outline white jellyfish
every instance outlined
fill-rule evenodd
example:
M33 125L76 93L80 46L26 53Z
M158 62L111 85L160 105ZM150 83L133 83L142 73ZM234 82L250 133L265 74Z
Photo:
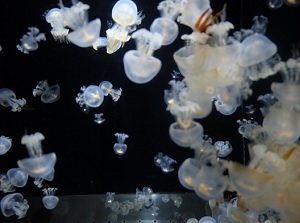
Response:
M56 195L55 197L55 193L57 189L58 188L46 188L48 189L43 189L43 192L45 196L42 199L43 204L46 209L50 210L54 209L57 205L59 201L59 199Z
M178 161L174 160L166 155L162 155L164 154L160 152L155 156L154 157L154 164L159 167L161 168L161 169L164 173L168 173L174 171L174 169L172 165L178 163L176 162Z
M12 139L11 139L8 137L2 135L1 137L0 135L0 155L3 155L7 153L10 149L12 145Z
M48 81L46 80L42 81L41 80L33 91L33 96L39 96L41 97L41 101L45 103L52 103L57 101L60 97L60 88L58 84L57 84L50 86L48 85Z
M119 89L113 88L113 86L111 82L107 81L102 81L99 85L99 86L103 92L105 96L110 95L112 98L114 102L118 101L122 93L122 89L120 87Z
M25 54L29 54L29 52L37 50L39 46L38 43L39 42L42 40L46 40L45 34L43 33L38 33L40 32L38 28L34 27L28 27L28 31L29 30L26 34L24 34L20 40L21 42L21 44L16 45L17 49Z
M127 149L127 145L124 143L126 139L126 138L130 137L126 134L124 133L115 133L115 135L117 139L118 142L114 144L113 149L114 147L114 151L117 155L121 155L125 154L125 153Z
M18 99L17 100L16 95L11 89L5 88L0 88L0 104L5 107L11 107L11 111L16 112L16 111L20 112L22 108L26 103L26 101L24 98L20 99Z
M29 206L27 200L23 198L23 195L19 193L11 193L13 194L9 194L2 198L1 203L1 209L2 213L5 217L9 217L13 215L19 216L18 217L18 219L24 218L26 215L29 208Z
M105 120L105 119L101 117L105 114L102 113L98 113L100 114L94 114L94 119L95 117L94 122L98 124L102 124Z
M69 32L69 29L67 29L64 27L63 16L63 10L58 8L53 8L46 13L45 18L48 23L50 23L52 28L51 31L50 31L55 41L66 42L68 42L67 38L66 38Z

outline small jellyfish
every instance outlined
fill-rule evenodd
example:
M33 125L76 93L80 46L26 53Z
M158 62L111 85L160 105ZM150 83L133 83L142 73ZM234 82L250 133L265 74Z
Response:
M183 201L183 198L179 195L171 195L171 197L170 197L176 207L178 208L182 205Z
M2 198L1 203L1 209L2 213L5 217L9 217L13 215L17 215L18 217L18 219L24 218L26 215L27 211L29 208L29 206L27 200L23 198L23 195L19 193L11 193L13 194L9 194Z
M54 209L57 205L59 201L59 199L56 195L55 197L55 193L57 189L58 188L46 188L48 189L43 189L43 192L45 196L42 199L43 204L46 209L50 210Z
M101 117L105 114L101 113L98 113L100 114L95 114L94 117L94 119L95 117L94 122L98 124L102 124L105 120L105 119Z
M214 147L216 148L218 157L225 157L229 155L232 151L232 147L230 143L227 141L218 141L214 143Z
M28 173L28 175L34 178L44 178L50 175L52 175L55 163L56 163L56 155L53 151L53 153L43 154L42 148L41 141L45 139L43 134L39 132L35 132L37 133L29 135L24 135L21 140L21 144L25 145L27 149L28 155L29 153L29 158L22 159L17 161L17 163L20 168Z
M268 0L268 4L267 2L268 7L272 9L276 9L281 8L283 4L283 0Z
M209 216L205 216L201 218L198 223L217 223L217 221L213 218Z
M24 98L20 99L18 99L17 100L16 95L11 89L5 88L0 88L0 104L5 107L11 107L11 111L16 112L16 111L20 112L22 108L26 103L26 101Z
M195 218L190 218L185 222L188 223L198 223L198 220Z
M24 187L26 184L28 179L28 175L26 172L19 168L12 168L8 170L6 174L0 174L0 191L2 191L5 193L9 192L13 192L15 191L14 187Z
M126 139L126 138L130 137L126 134L124 133L115 133L115 135L117 139L118 143L115 143L113 147L114 148L114 152L118 155L122 155L125 154L125 153L127 149L127 145L124 143Z
M20 40L22 42L16 46L18 50L24 53L25 54L29 54L29 52L37 50L39 46L38 43L39 42L42 40L46 40L45 34L43 33L38 33L40 32L38 28L34 27L28 27L29 30L25 35L24 34Z
M12 139L11 139L8 137L2 135L1 137L0 135L0 155L3 155L7 153L10 149L12 145Z
M110 95L112 98L114 102L118 101L122 93L122 89L121 88L117 89L113 89L113 85L108 81L102 81L99 85L99 86L103 92L105 96Z
M113 192L107 192L106 195L107 195L106 198L106 203L112 203L114 201L115 197L115 193Z
M241 126L238 128L238 132L246 138L246 133L254 129L258 126L258 123L254 121L245 119L241 119L243 120L237 120L237 123Z
M197 159L193 158L187 158L180 166L178 172L178 179L182 186L189 190L194 190L193 186L195 177L200 170L201 166L201 164Z
M168 173L174 171L174 168L172 166L173 164L177 164L177 161L174 160L166 155L164 157L163 155L160 151L155 157L154 155L154 164L159 167L161 168L161 169L164 173Z
M52 103L57 101L60 97L60 88L58 84L51 86L48 85L48 81L46 80L43 81L40 81L36 87L33 91L33 95L34 97L39 96L41 96L41 101L45 103Z

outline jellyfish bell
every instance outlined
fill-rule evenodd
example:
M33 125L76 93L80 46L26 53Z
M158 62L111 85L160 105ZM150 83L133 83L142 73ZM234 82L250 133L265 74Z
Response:
M7 153L10 149L12 145L12 140L9 138L4 136L0 136L0 155L3 155Z
M187 158L180 166L178 172L178 179L182 186L189 190L194 190L193 186L194 182L194 179L196 175L199 171L201 167L201 163L196 159L194 158Z
M125 26L129 26L135 24L137 19L137 15L138 13L136 4L133 1L129 0L119 0L114 6L112 10L112 17L114 21L121 25Z
M83 94L83 99L86 105L90 107L99 107L102 103L104 99L104 94L100 87L95 85L89 85L85 90Z
M16 95L11 89L5 88L0 88L0 104L5 107L11 107L11 111L15 112L18 111L20 112L23 106L26 104L26 100L24 98L20 99L18 99L17 100Z
M23 198L23 195L19 193L11 193L13 194L9 194L2 198L1 203L1 209L2 213L5 217L9 217L13 215L17 215L18 217L18 219L24 218L26 215L27 211L29 208L29 206L27 200Z
M46 188L48 189L43 189L43 192L45 196L42 199L43 204L46 209L50 210L54 209L57 205L59 201L59 199L56 195L55 197L55 190L56 192L57 188Z
M12 168L8 170L7 175L11 184L16 187L24 187L26 185L28 178L28 174L26 172L19 168Z
M58 84L51 86L47 88L41 96L41 101L45 103L52 103L57 101L60 97L60 88Z

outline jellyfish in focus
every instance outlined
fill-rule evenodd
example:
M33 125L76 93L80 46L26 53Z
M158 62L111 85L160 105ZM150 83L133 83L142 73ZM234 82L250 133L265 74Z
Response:
M5 88L0 88L0 104L5 107L11 107L11 111L16 112L16 111L20 112L22 108L26 103L26 101L24 98L20 99L18 99L17 100L16 95L11 89Z
M161 168L161 169L164 173L168 173L174 171L173 164L177 164L177 161L174 160L166 155L162 156L164 155L160 152L155 156L154 157L154 164L159 167Z
M63 16L63 10L58 8L53 8L46 13L45 18L48 23L50 23L52 28L51 31L50 31L55 41L66 42L68 42L67 38L66 38L69 32L69 29L67 29L64 27Z
M45 34L43 33L38 33L40 32L38 28L34 27L28 27L28 31L29 30L26 34L24 34L20 40L21 42L21 44L16 45L17 49L25 54L29 54L29 52L37 50L39 46L38 43L39 42L42 40L46 40Z
M90 107L95 108L95 107L99 107L102 103L104 99L104 94L100 87L95 85L90 85L87 87L83 86L79 89L83 92L82 93L78 93L76 98L75 99L79 106L83 108L84 111L88 111Z
M24 135L21 140L21 144L25 145L27 149L28 155L29 153L29 158L22 159L17 161L18 166L23 170L28 173L28 175L34 178L43 178L52 175L55 163L56 163L56 155L53 151L53 153L43 154L42 148L41 141L45 139L43 134L39 132L35 132L37 133L29 135Z
M101 117L105 114L101 113L98 113L100 114L95 114L94 117L94 119L95 117L94 122L98 124L102 124L105 120L105 119Z
M125 154L125 153L127 149L127 145L124 143L126 139L126 138L130 137L126 134L124 133L115 133L115 135L117 139L118 142L114 144L113 149L114 147L114 151L117 155L121 155Z
M45 196L42 199L43 204L46 209L50 210L54 209L57 205L59 201L59 199L56 195L55 197L55 193L57 189L58 188L46 188L48 189L43 189L43 192Z
M101 26L101 22L99 18L95 19L89 22L88 19L88 11L90 6L79 1L72 1L73 5L69 8L64 7L61 0L60 0L60 4L62 11L63 23L64 27L68 27L73 30L67 36L67 40L80 47L90 47L98 39L100 32Z
M113 89L113 85L108 81L102 81L99 85L99 86L103 92L104 94L104 96L110 95L112 98L114 102L118 101L122 93L122 89L121 88L117 89Z
M12 139L11 139L8 137L2 135L1 137L0 135L0 155L3 155L7 153L10 149L12 145Z
M29 208L29 206L27 200L23 198L23 195L19 193L11 193L13 194L9 194L2 198L1 203L1 209L2 213L5 217L9 217L13 215L19 216L18 217L18 219L24 218L26 215L27 211Z
M132 34L132 38L135 39L137 50L130 50L126 52L123 58L123 62L126 75L131 81L138 84L142 84L146 83L150 81L157 75L161 68L161 64L162 64L160 60L152 56L153 52L161 47L162 43L162 36L157 33L152 33L145 29L140 29Z
M231 144L227 141L216 141L214 144L215 149L216 147L218 157L225 157L229 155L232 151L232 147Z
M19 168L12 168L8 170L6 174L0 174L0 191L2 191L5 193L9 192L13 192L15 191L14 187L24 187L26 184L28 179L28 175L26 172Z
M41 96L41 101L45 103L52 103L57 101L60 97L60 88L58 84L51 86L48 85L48 81L46 80L42 81L41 80L33 91L33 95L34 97L39 96Z

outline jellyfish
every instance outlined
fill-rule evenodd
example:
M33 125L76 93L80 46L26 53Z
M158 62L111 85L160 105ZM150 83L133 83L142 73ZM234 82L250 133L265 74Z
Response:
M225 157L229 155L232 151L232 147L231 144L227 141L216 141L214 144L215 149L216 147L218 157Z
M114 6L112 10L112 17L115 23L112 27L106 30L107 42L107 53L111 54L117 51L125 42L130 41L131 36L128 34L136 30L136 25L139 25L144 17L141 12L138 12L136 4L130 0L119 0Z
M154 164L159 167L161 167L161 169L164 173L168 173L173 171L175 169L171 166L174 164L177 164L177 161L174 160L166 155L164 157L163 155L160 151L155 157L154 155Z
M46 209L50 210L54 209L57 205L59 201L59 198L56 196L55 195L56 190L59 190L56 188L46 188L48 189L43 189L43 192L45 196L42 199L43 204Z
M132 34L132 38L135 39L137 50L130 50L126 52L123 58L123 62L125 71L125 73L129 79L133 82L138 84L142 84L146 83L150 81L157 75L161 68L161 64L162 64L160 60L152 56L153 52L161 47L162 43L162 36L157 33L152 33L145 29L140 29Z
M105 114L102 113L98 113L100 114L94 114L94 119L95 117L94 122L98 124L102 124L105 120L105 119L101 117Z
M29 158L22 159L17 161L18 166L23 170L28 173L28 175L34 178L43 178L52 174L53 173L53 169L56 162L56 155L54 152L46 154L43 154L42 148L41 141L45 139L43 134L39 132L35 132L37 133L29 135L24 135L21 140L21 144L25 145L27 149L28 155L29 153Z
M205 216L201 218L198 223L217 223L217 221L213 218L209 216Z
M33 91L33 95L34 97L39 96L41 96L41 101L45 103L52 103L57 101L60 97L60 88L58 84L52 86L48 86L48 81L46 80L42 81L41 80Z
M107 192L106 195L107 195L106 198L106 203L112 203L114 201L115 197L115 193L113 192Z
M20 112L22 108L26 103L26 101L24 98L20 99L18 99L17 100L16 95L11 89L5 88L0 88L0 104L5 107L11 107L11 111L16 112L16 111Z
M5 193L9 192L13 192L15 191L14 187L24 187L26 184L28 179L28 175L26 172L19 168L12 168L8 170L6 174L0 174L0 191L2 191Z
M29 52L37 50L39 46L38 43L39 42L42 40L46 40L45 34L43 33L38 33L40 32L38 28L34 27L28 27L28 31L29 30L25 35L24 34L20 40L21 42L21 44L16 45L17 49L25 54L29 54Z
M114 144L113 149L114 147L114 151L117 155L121 155L125 154L125 153L127 149L127 145L124 143L126 139L126 138L130 137L126 134L124 133L115 133L115 135L117 139L118 142Z
M195 218L190 218L185 222L188 223L198 223L198 220Z
M80 47L90 47L98 39L100 32L101 26L101 22L98 18L88 22L88 11L90 6L79 1L78 2L72 1L73 5L69 8L64 7L61 1L60 2L62 11L63 23L64 27L67 27L73 30L67 36L68 41L69 41L76 45Z
M272 9L277 9L283 6L283 2L284 4L283 0L268 0L268 7Z
M23 195L19 193L11 193L13 194L9 194L2 198L1 203L1 209L2 213L5 217L9 217L13 215L19 216L18 217L18 219L24 218L26 215L27 211L29 208L29 206L27 200L23 198Z
M286 4L285 5L292 7L299 7L300 5L300 1L298 0L284 0L282 1Z
M258 126L258 123L254 121L245 119L241 119L243 120L237 120L237 123L241 126L238 128L238 132L246 138L247 136L247 134L246 133L253 130L254 129Z
M87 87L83 86L79 89L83 92L82 93L78 93L76 98L75 99L76 101L79 105L81 107L85 110L84 111L89 109L90 107L94 108L99 107L102 103L104 99L104 94L100 87L95 85L90 85Z
M55 41L66 42L68 42L67 38L68 32L69 34L69 29L67 29L64 27L63 16L63 10L58 8L53 8L46 13L45 18L48 23L50 23L52 28L51 31L50 31Z
M121 88L117 89L113 89L113 85L108 81L102 81L99 85L99 86L103 92L105 96L110 95L112 98L114 102L118 101L122 93L122 89Z
M106 37L98 37L96 41L92 44L92 47L96 50L98 50L98 48L105 47L108 45L108 41Z
M2 135L1 137L0 135L0 155L3 155L7 153L10 149L12 145L12 139L8 137Z
M178 172L178 179L182 186L189 190L194 190L193 186L194 182L194 179L196 175L199 171L201 166L201 164L197 159L193 158L187 158L187 159L183 161L183 162L180 166Z

